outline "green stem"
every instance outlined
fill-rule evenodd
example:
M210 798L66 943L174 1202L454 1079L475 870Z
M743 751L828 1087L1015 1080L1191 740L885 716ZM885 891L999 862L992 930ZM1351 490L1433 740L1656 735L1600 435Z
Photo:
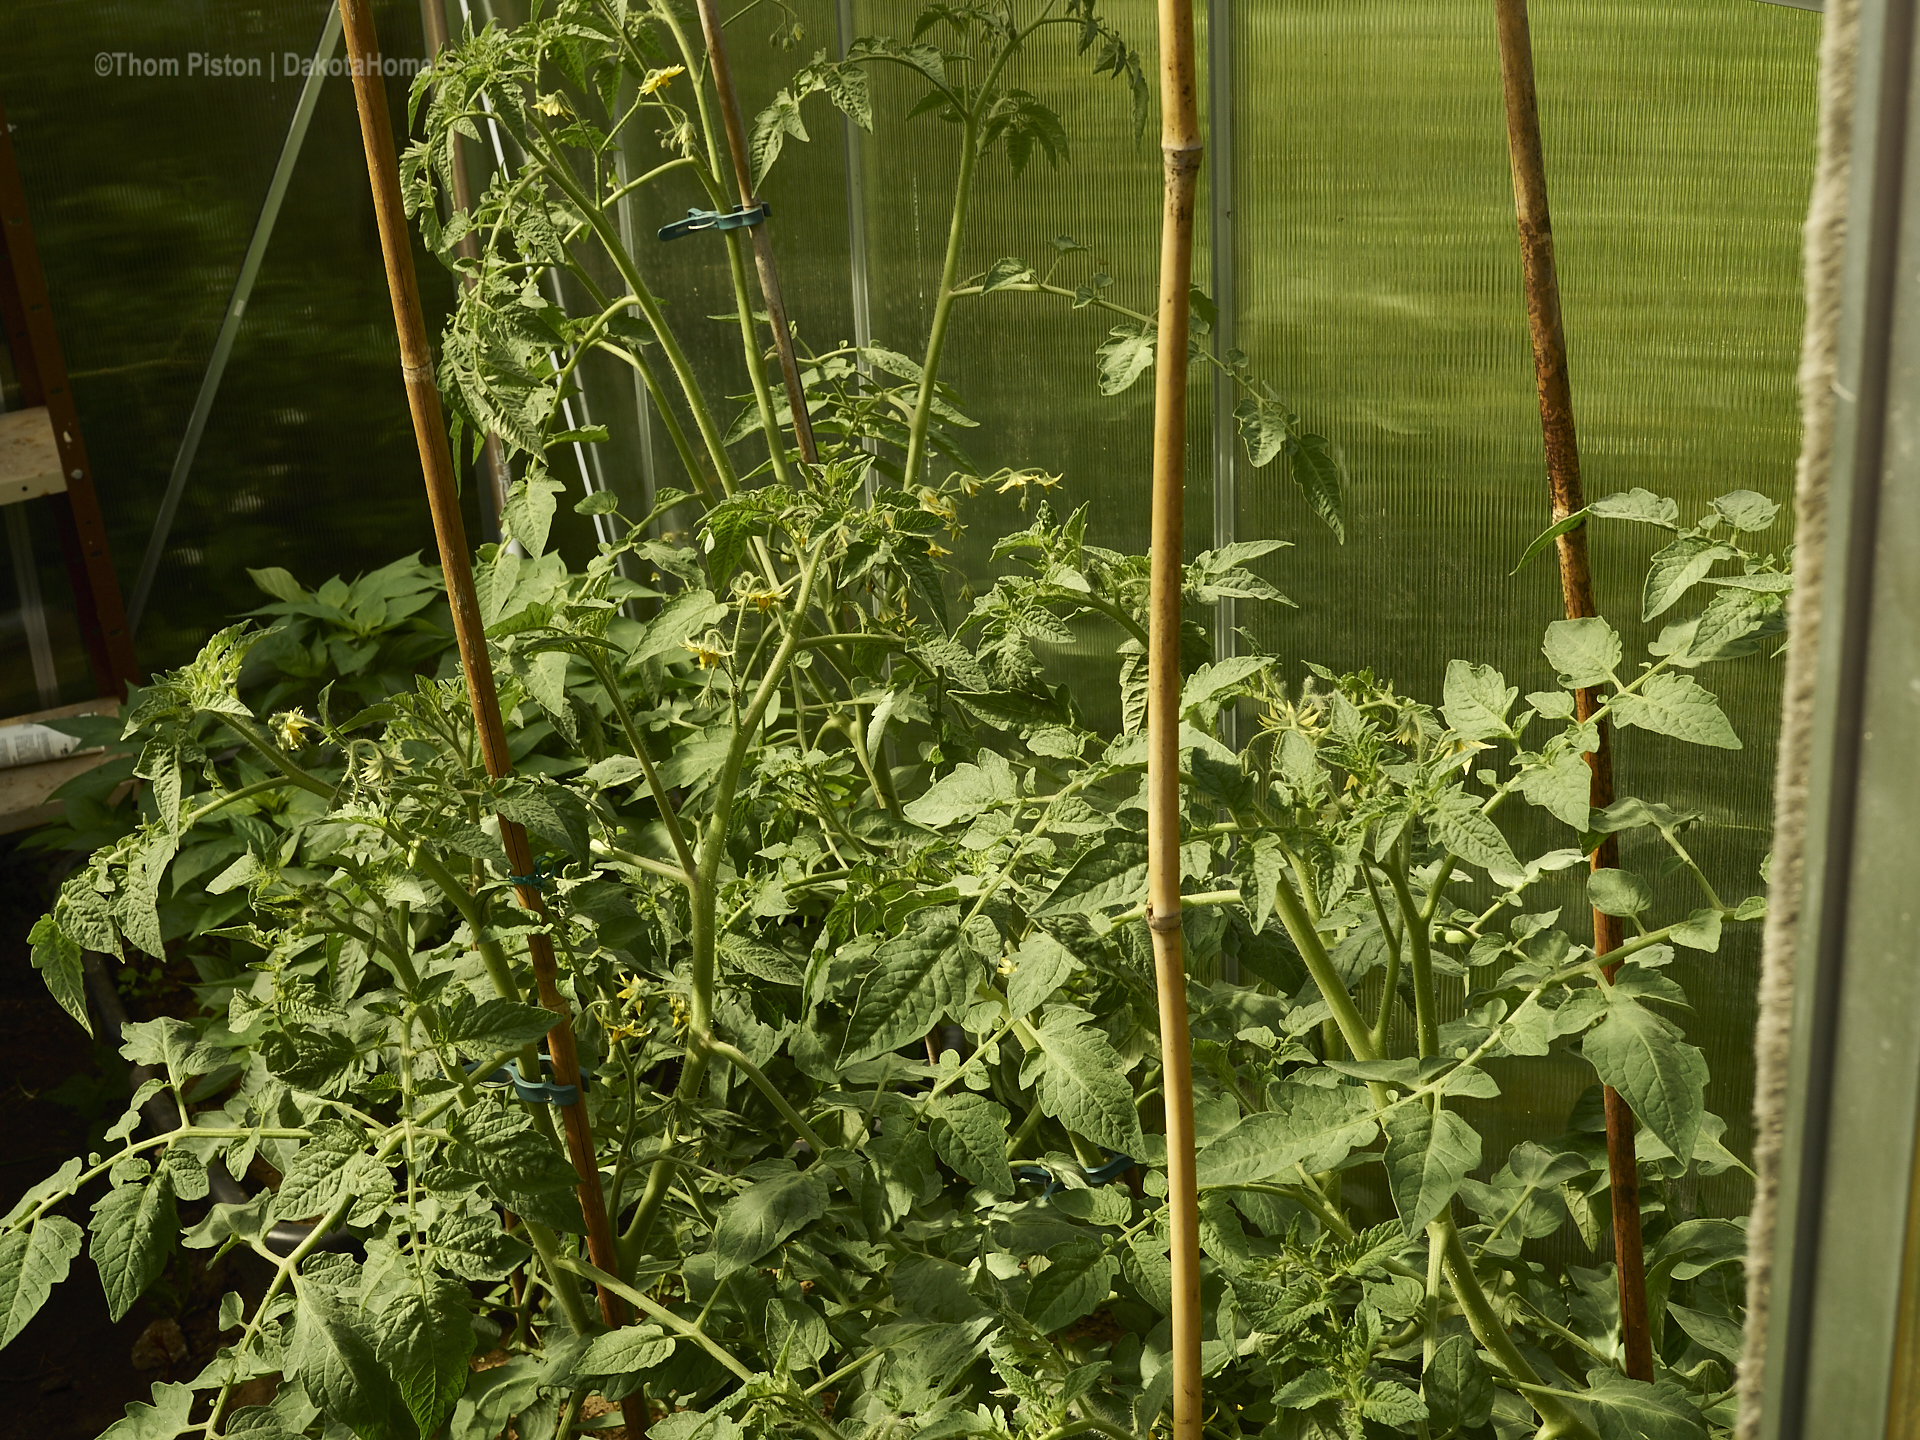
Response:
M1439 1053L1437 1004L1433 981L1430 939L1430 918L1414 900L1402 865L1397 857L1384 868L1402 915L1415 993L1419 1055L1423 1058Z
M261 735L253 724L236 716L216 711L214 717L284 775L289 782L331 801L337 787L318 778L297 765L277 746Z
M569 1256L563 1251L554 1234L549 1228L522 1215L521 1222L550 1282L550 1289L560 1304L569 1325L578 1334L591 1334L593 1320L578 1285L565 1277L563 1271L570 1269Z
M1293 888L1283 875L1275 884L1275 908L1327 1004L1342 1035L1356 1059L1367 1061L1379 1058L1371 1032L1334 967L1318 932ZM1384 1089L1376 1083L1369 1086L1375 1090L1376 1106L1388 1103Z
M1448 1280L1473 1335L1521 1388L1541 1420L1557 1434L1595 1440L1594 1432L1561 1402L1560 1395L1544 1387L1505 1329L1473 1270L1450 1215L1444 1215L1428 1226L1429 1243L1442 1250L1442 1263Z
M938 372L952 314L959 271L960 256L978 150L977 119L970 109L965 115L960 163L954 191L945 258L911 423L902 481L909 486L922 483Z

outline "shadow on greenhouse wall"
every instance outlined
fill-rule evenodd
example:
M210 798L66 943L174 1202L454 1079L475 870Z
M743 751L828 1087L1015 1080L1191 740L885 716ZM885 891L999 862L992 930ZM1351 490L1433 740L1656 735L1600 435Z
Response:
M123 591L130 593L302 83L290 63L311 58L327 8L317 0L162 5L0 0L0 80ZM412 548L432 551L348 79L327 80L166 545L138 642L150 670L184 661L212 628L262 601L246 569L282 564L308 584L374 567ZM35 514L35 548L51 610L63 701L84 698L92 688L71 619L70 593L49 517ZM0 600L0 714L38 709L16 613ZM421 56L420 10L408 0L376 6L394 56ZM447 272L422 262L424 296L435 326L451 299ZM405 115L406 75L388 81L394 114Z

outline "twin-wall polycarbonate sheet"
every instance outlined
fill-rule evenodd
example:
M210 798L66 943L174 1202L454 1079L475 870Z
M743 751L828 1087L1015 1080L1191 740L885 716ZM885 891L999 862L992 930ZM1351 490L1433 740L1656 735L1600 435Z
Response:
M327 12L327 0L195 0L181 5L0 0L0 82L123 593L130 592L298 95ZM264 600L246 569L283 564L310 586L431 546L349 79L328 78L180 504L137 644L149 669L181 663L217 625ZM54 623L65 700L92 693L71 629L71 603L51 526L36 518L36 551ZM418 65L423 53L417 0L385 0L374 7L386 55ZM35 708L31 668L10 629L0 641L0 712ZM437 262L417 254L425 300L437 318L452 289ZM409 78L399 73L388 84L395 119L403 121ZM15 605L12 570L0 582L0 614Z
M1347 545L1304 523L1288 490L1240 473L1239 535L1294 539L1275 575L1303 609L1244 622L1274 651L1344 669L1365 665L1432 699L1450 657L1497 664L1523 692L1551 684L1538 636L1562 604L1550 554L1515 578L1508 572L1549 518L1515 231L1492 9L1484 0L1291 0L1237 7L1235 207L1240 343L1344 449L1352 475ZM1689 522L1713 495L1744 487L1789 502L1798 437L1794 374L1800 330L1799 231L1811 171L1818 16L1744 0L1604 4L1535 0L1532 29L1571 374L1589 497L1641 487L1678 497ZM1735 896L1762 890L1755 870L1768 849L1780 665L1765 654L1705 672L1746 744L1732 755L1628 730L1617 738L1619 790L1703 813L1688 840L1711 873L1734 876ZM1758 934L1742 926L1717 956L1683 951L1673 970L1698 1007L1686 1025L1714 1070L1707 1105L1730 1121L1729 1144L1745 1154ZM1667 619L1640 625L1640 579L1665 534L1646 527L1590 526L1598 603L1637 658ZM1508 1074L1514 1133L1555 1133L1581 1084L1577 1068L1531 1063ZM1699 904L1683 874L1655 880L1662 916ZM1655 875L1663 847L1628 836L1622 862ZM1744 1209L1744 1188L1727 1183L1707 1203ZM1787 511L1765 542L1789 541ZM1553 897L1577 914L1577 888Z

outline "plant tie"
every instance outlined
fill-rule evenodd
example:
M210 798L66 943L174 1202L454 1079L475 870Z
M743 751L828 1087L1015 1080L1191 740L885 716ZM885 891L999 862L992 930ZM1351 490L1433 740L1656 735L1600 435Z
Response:
M564 1107L578 1104L582 1087L591 1080L591 1072L582 1067L580 1071L581 1086L557 1084L551 1079L552 1063L549 1057L542 1055L541 1060L543 1079L535 1081L526 1080L517 1061L511 1067L503 1066L484 1076L475 1074L482 1062L472 1062L462 1068L480 1084L492 1088L504 1087L510 1084L521 1101L533 1104L544 1104Z
M515 874L510 872L507 878L515 886L539 890L544 888L548 882L557 876L558 870L552 863L552 857L543 855L538 860L533 870L526 874Z
M757 225L771 215L770 203L764 201L752 206L740 206L728 211L689 210L685 218L668 224L658 229L658 239L665 242L703 230L729 230Z

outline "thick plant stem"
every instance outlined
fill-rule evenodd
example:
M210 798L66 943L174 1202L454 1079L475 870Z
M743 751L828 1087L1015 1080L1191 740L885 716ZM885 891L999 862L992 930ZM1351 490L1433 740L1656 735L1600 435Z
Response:
M811 601L814 581L826 547L823 537L804 565L788 629L738 725L716 787L710 819L700 841L690 893L692 958L688 1002L689 1043L673 1098L679 1103L689 1103L700 1093L712 1051L702 1038L711 1036L718 953L717 890L731 822L731 810L741 770L754 735L779 688L799 643L802 617ZM673 1156L665 1155L653 1162L634 1218L621 1239L627 1252L636 1253L645 1242L678 1165Z
M950 220L948 241L926 350L922 361L923 371L909 430L908 448L902 475L908 485L922 484L937 376L953 310L966 219L978 148L978 137L975 123L970 116L966 122Z
M1380 1058L1380 1051L1366 1022L1338 974L1305 906L1288 881L1283 877L1275 885L1275 908L1328 1006L1341 1035L1346 1041L1355 1059L1366 1061Z
M512 771L475 588L450 453L417 286L379 55L380 51L369 0L340 0L342 24L353 65L354 90L411 412L464 674L487 771L496 778ZM603 1269L619 1263L602 1189L585 1105L577 1102L561 1108L569 1154L577 1174L590 1254ZM581 1086L569 1007L559 991L551 938L540 932L527 937L541 1003L559 1016L546 1041L556 1083ZM534 865L524 830L502 815L499 831L515 874L530 875ZM602 1286L599 1297L604 1321L614 1327L626 1324L626 1307L618 1296ZM630 1437L644 1436L648 1417L644 1404L628 1403L624 1413ZM539 890L531 883L517 887L521 904L542 921L546 916Z
M1164 179L1164 202L1160 261L1153 463L1148 664L1148 924L1152 933L1164 1071L1172 1268L1172 1433L1175 1440L1198 1440L1202 1432L1201 1305L1192 1067L1181 922L1181 803L1179 759L1180 647L1189 311L1195 201L1202 151L1198 119L1192 0L1160 0L1158 14Z
M1428 1226L1429 1244L1440 1248L1445 1275L1474 1336L1515 1382L1527 1387L1525 1396L1553 1435L1595 1440L1594 1431L1558 1398L1540 1393L1541 1380L1512 1341L1474 1272L1451 1216L1444 1214Z
M1416 1003L1416 1021L1419 1055L1424 1058L1438 1053L1438 1022L1436 996L1433 984L1430 937L1430 919L1414 901L1402 867L1397 858L1385 870L1404 921Z
M1507 128L1530 330L1550 487L1552 520L1556 523L1585 508L1550 220L1526 0L1495 0ZM1613 1224L1627 1373L1633 1378L1651 1382L1654 1374L1645 1280L1634 1122L1631 1109L1607 1086L1605 1104ZM1565 613L1569 620L1596 616L1584 524L1556 538ZM1589 757L1591 806L1598 810L1614 802L1611 727L1604 718L1599 721L1599 747ZM1621 921L1596 909L1592 912L1595 951L1603 960L1622 943ZM1591 856L1593 870L1618 867L1617 840L1610 834ZM1591 688L1575 694L1576 714L1584 723L1599 709L1601 696ZM1617 964L1603 966L1610 981Z

